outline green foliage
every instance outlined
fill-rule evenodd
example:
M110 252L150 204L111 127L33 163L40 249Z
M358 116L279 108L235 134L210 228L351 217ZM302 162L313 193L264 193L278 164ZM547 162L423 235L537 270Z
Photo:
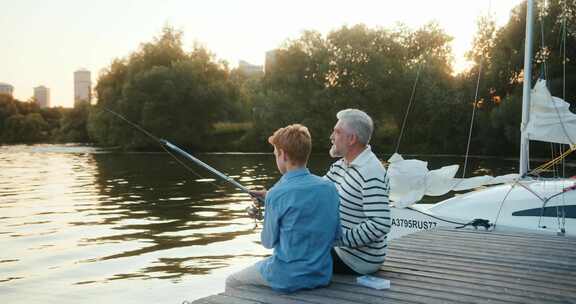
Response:
M476 83L479 71L482 66L478 100L483 100L483 106L479 111L473 143L476 153L491 154L517 154L520 132L521 95L523 80L524 46L525 29L526 1L513 9L508 23L498 30L490 18L481 18L473 49L467 54L475 63L474 67L462 76L466 85L462 86L461 91L475 92L472 84ZM572 86L563 87L564 82L568 84L576 80L576 67L570 63L576 61L576 1L551 0L539 3L538 8L535 12L534 31L534 56L532 60L532 85L539 76L545 78L552 95L562 97L568 102L576 100L576 88ZM536 149L531 149L533 154L550 153L542 150L543 145L539 145ZM564 21L566 25L566 52L561 47L563 42ZM562 65L566 56L566 66ZM468 96L469 100L473 100L474 96Z
M276 128L292 123L302 123L311 130L315 149L326 150L329 145L329 135L336 120L335 115L341 109L351 107L365 110L374 118L377 126L386 126L384 131L376 130L373 144L389 152L397 138L418 69L421 70L417 99L418 106L414 108L410 118L420 121L412 126L406 136L407 147L411 148L421 144L425 130L421 122L426 121L425 115L437 113L437 107L444 106L436 100L445 100L453 90L450 63L450 38L435 24L429 24L420 29L411 31L404 27L393 29L370 29L363 25L344 27L330 33L325 37L316 32L304 32L299 39L287 42L285 46L276 52L276 62L266 74L263 83L263 91L252 95L254 125L253 134L245 140L262 140Z
M85 143L90 141L87 130L87 123L89 108L91 106L85 103L80 103L74 108L66 111L65 110L61 119L61 125L59 130L56 136L56 140L60 142L80 142Z
M51 142L89 142L86 130L86 122L89 105L84 105L75 109L55 108L46 108L40 109L35 103L18 101L10 96L0 94L0 144L5 143L28 143Z
M3 134L3 141L10 143L31 143L40 141L48 137L46 131L48 125L39 113L30 113L25 115L19 114L12 115L5 120L5 131Z
M12 96L0 94L0 143L30 143L46 141L50 140L50 132L53 127L52 112L46 112L51 124L49 124L36 104L28 102L23 102L13 99Z
M187 53L182 48L181 33L170 28L165 28L161 36L152 42L143 44L139 50L125 59L114 61L108 69L101 75L96 88L99 103L89 114L88 130L91 138L102 144L120 146L126 148L142 148L154 145L149 139L144 137L136 130L106 111L109 109L140 125L152 133L194 148L203 148L211 133L213 124L220 121L232 121L242 114L232 111L240 108L239 90L230 79L230 74L224 63L215 61L212 54L207 50L199 46L194 46L193 50Z

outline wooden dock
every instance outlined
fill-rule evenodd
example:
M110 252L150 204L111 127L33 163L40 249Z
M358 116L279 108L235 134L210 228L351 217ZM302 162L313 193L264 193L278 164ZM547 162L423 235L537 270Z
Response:
M355 283L356 276L335 275L329 287L298 292L293 294L279 294L268 288L255 286L245 286L235 289L228 289L223 293L200 299L192 303L237 303L242 304L265 303L330 303L339 304L362 303L425 303L429 304L440 303L576 303L576 237L548 236L537 234L512 233L441 229L433 231L419 232L390 242L387 259L376 275L391 280L391 289L377 290L366 288Z

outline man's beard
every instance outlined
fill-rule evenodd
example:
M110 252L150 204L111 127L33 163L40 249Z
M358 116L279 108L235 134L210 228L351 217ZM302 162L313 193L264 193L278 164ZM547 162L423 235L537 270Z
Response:
M332 144L331 149L330 147L329 153L332 158L339 158L344 157L345 153L345 151L342 151L337 148L335 144Z

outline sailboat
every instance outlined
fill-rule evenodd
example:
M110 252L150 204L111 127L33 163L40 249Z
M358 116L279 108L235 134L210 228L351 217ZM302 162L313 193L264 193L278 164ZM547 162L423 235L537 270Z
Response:
M550 179L532 178L527 175L529 166L529 141L534 140L571 145L574 150L576 141L576 115L569 111L569 104L560 98L553 97L547 89L545 80L539 79L531 90L532 25L534 0L527 0L526 33L521 133L520 161L518 174L512 174L496 178L487 176L462 179L453 178L458 169L457 165L444 167L438 170L428 171L425 163L417 160L404 160L400 155L393 155L390 161L389 173L391 180L391 202L392 229L388 236L389 240L418 231L443 227L481 229L496 231L521 231L557 235L576 236L576 179ZM470 189L486 185L491 185L431 205L415 204L424 195L440 195L452 190Z

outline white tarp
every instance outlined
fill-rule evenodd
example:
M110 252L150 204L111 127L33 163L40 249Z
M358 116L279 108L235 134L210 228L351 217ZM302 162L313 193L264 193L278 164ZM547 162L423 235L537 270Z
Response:
M526 131L530 140L535 140L547 142L560 143L573 145L576 144L576 114L570 112L569 109L570 104L559 98L553 97L547 89L545 80L538 80L531 93L531 97L530 116Z
M480 176L469 178L453 178L458 171L459 165L446 166L435 170L428 170L426 162L414 159L404 160L401 155L395 153L389 160L388 173L391 188L390 199L396 207L403 208L420 201L424 195L435 196L439 196L447 193L450 191L458 191L476 188L481 186L508 182L513 181L518 178L518 174L510 174L498 177L486 176Z

